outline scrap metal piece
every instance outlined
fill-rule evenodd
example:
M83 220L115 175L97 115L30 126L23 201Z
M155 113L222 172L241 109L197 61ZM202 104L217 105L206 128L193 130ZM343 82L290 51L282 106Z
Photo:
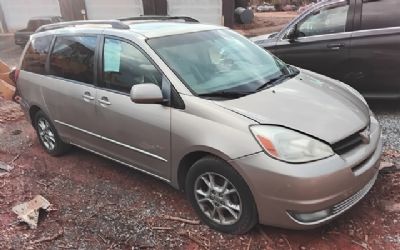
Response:
M5 171L10 172L12 170L13 170L14 167L3 162L0 162L0 169Z
M28 224L31 229L36 229L37 227L40 209L48 210L47 209L51 206L50 202L46 200L43 196L39 195L37 195L31 200L27 202L14 206L12 209L13 212L18 215L18 219Z

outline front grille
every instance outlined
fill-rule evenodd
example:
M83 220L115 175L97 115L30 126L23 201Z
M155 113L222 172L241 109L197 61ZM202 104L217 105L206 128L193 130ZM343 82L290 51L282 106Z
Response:
M376 181L377 175L375 175L363 188L356 193L345 200L333 206L332 209L331 214L334 215L341 213L349 208L355 204L363 198L370 190Z
M341 155L346 153L350 151L360 145L364 143L360 134L361 131L365 130L365 127L364 129L340 141L333 144L332 147L333 151L337 154Z

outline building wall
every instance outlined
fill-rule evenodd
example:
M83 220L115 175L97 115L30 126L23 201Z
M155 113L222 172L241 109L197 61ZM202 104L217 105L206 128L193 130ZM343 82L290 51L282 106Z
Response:
M27 23L30 18L40 16L61 16L61 13L59 0L0 0L0 4L2 8L5 22L9 32L25 28ZM221 25L223 24L223 7L222 2L227 0L167 0L167 14L173 16L189 16L198 19L200 22ZM144 14L143 5L143 1L150 1L148 0L80 0L86 8L87 19L112 19L135 16L139 16ZM81 15L80 9L76 15ZM70 11L76 11L74 8ZM72 7L76 7L74 3Z
M16 30L25 28L29 19L36 16L61 16L58 0L0 0L5 20L6 20L7 27L10 32Z
M143 14L143 6L141 0L85 0L86 8L87 15L88 19L114 19L126 17L138 16Z
M221 25L222 23L222 0L200 0L202 1L196 0L168 0L168 14L172 16L189 16L199 20L200 22Z

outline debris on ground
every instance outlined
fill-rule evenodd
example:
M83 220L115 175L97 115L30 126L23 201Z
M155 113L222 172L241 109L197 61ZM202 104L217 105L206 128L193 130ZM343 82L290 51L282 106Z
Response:
M198 244L198 245L207 249L209 249L211 244L210 245L210 240L206 238L199 235L197 235L189 231L180 231L179 230L178 235L184 236L188 238Z
M19 105L13 102L7 102L4 100L2 100L1 94L0 96L0 102L4 105L0 105L0 123L2 123L19 120L19 119L23 117L24 114Z
M36 244L44 242L47 242L55 240L59 238L64 234L64 230L62 229L60 230L54 235L46 237L41 238L37 240L32 241L29 243L33 244Z
M12 210L14 213L18 215L18 220L22 221L28 224L31 229L36 229L37 227L39 217L39 213L41 209L46 210L48 210L51 204L43 196L39 195L38 195L31 200L13 207Z
M7 100L12 100L12 96L13 97L15 92L15 88L12 81L9 77L10 71L11 73L11 68L4 62L1 59L0 61L0 96L1 96Z
M394 164L390 162L385 161L381 162L381 163L379 167L379 170L381 170L385 168L389 168L394 166Z
M196 225L200 224L200 221L198 220L191 220L178 217L171 216L165 215L164 214L163 218L169 220L179 221L184 223Z
M13 97L15 93L15 87L0 79L0 96L7 100L12 100Z
M382 201L381 202L382 207L385 211L395 213L400 213L400 203L391 201L384 200Z
M0 170L3 170L8 172L12 171L14 167L13 167L10 165L0 161Z
M10 85L12 85L14 84L12 80L11 80L9 76L12 70L10 66L5 63L5 62L0 59L0 80L4 81L5 82Z

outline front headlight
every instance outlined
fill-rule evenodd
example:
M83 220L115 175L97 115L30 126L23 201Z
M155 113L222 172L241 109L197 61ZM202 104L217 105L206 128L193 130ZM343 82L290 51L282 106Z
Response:
M275 158L290 163L303 163L323 159L333 155L334 153L331 147L325 143L306 135L280 126L264 125L256 125L249 128L266 153Z

